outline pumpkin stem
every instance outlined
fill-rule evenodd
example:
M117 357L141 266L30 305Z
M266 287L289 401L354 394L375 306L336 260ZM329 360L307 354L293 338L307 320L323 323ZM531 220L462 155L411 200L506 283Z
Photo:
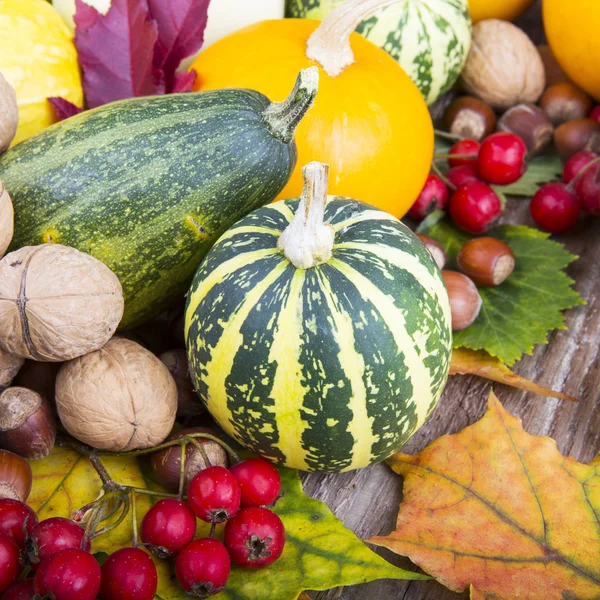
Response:
M308 39L306 55L310 59L318 62L331 77L338 77L346 68L354 63L354 56L350 43L350 36L361 22L379 10L394 4L400 0L348 0L330 13Z
M263 118L274 135L286 143L291 143L296 128L314 101L318 89L319 77L318 67L310 67L300 71L292 91L288 97L282 102L272 102L263 113Z
M291 222L281 235L278 241L278 248L282 250L287 259L298 269L308 269L326 262L331 258L335 234L332 226L324 222L324 213L327 200L329 165L317 162L312 162L303 167L304 187L298 208Z

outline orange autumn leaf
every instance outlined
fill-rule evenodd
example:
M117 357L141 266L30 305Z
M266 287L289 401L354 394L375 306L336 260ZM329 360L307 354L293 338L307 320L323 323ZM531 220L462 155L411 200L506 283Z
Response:
M547 396L577 402L577 398L568 395L537 384L512 372L507 366L498 359L491 356L486 351L477 351L464 348L455 348L452 354L450 370L450 375L463 374L472 374L514 387L526 390L542 396Z
M388 461L392 468L404 478L404 499L400 506L396 530L387 536L373 538L369 541L406 556L453 591L460 592L470 586L472 600L598 600L600 596L600 461L586 465L560 455L553 439L530 435L524 431L520 420L507 412L492 392L489 399L488 410L481 420L457 434L441 437L416 455L397 454Z

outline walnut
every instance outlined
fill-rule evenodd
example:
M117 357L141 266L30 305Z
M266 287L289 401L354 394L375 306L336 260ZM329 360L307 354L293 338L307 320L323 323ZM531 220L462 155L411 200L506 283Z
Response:
M0 152L7 149L15 136L18 124L18 108L16 95L14 89L0 72Z
M12 240L14 229L14 214L12 201L1 180L0 182L0 259L4 255Z
M33 247L25 247L6 256L0 261L0 348L14 356L42 361L57 362L68 360L98 349L108 341L115 331L123 315L124 305L121 285L116 276L100 261L75 249L58 245L42 245Z
M544 91L545 85L545 74L543 62L535 45L523 31L509 22L495 19L478 22L473 28L472 46L461 76L461 83L469 93L483 100L498 110L505 110L520 103L535 103Z
M0 349L0 390L9 386L10 386L13 380L17 375L24 363L24 359L13 356Z
M77 439L95 448L111 451L126 451L152 447L164 441L171 431L177 411L177 386L166 366L152 353L133 341L123 338L114 338L101 349L66 363L59 372L56 384L56 401L59 417L66 430Z

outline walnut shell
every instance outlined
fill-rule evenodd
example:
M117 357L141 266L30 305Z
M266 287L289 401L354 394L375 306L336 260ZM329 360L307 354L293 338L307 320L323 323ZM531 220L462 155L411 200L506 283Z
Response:
M0 72L0 152L7 149L15 136L18 124L18 108L16 94L13 88Z
M16 357L9 354L0 349L0 390L11 385L12 382L25 362L23 358Z
M517 27L509 22L495 19L478 22L473 28L472 46L461 76L461 83L469 93L478 97L497 109L504 110L521 103L535 103L544 91L545 85L545 74L543 62L536 47L527 35Z
M110 451L126 451L152 447L163 442L170 433L175 420L177 405L177 386L166 366L152 353L133 341L122 338L114 338L101 349L66 363L59 372L56 384L56 401L59 417L65 429L75 438L95 448Z
M3 256L11 243L14 231L14 213L12 201L1 180L0 182L0 259Z
M100 261L75 249L58 245L43 245L32 247L25 247L6 256L0 261L0 347L11 354L40 361L57 362L68 360L101 348L113 335L123 315L124 305L121 284L115 275Z

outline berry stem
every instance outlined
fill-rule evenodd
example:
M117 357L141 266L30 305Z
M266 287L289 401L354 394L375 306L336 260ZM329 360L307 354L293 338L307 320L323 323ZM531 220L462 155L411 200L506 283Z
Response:
M457 187L446 177L435 163L436 162L432 162L432 170L434 171L435 175L439 177L442 181L450 190L455 191L456 191Z
M181 453L180 466L180 476L179 483L178 498L180 501L183 499L185 483L185 468L187 444L183 442L180 449Z
M205 461L205 464L209 467L213 466L207 453L202 444L198 443L195 439L190 439L191 443L196 447L202 456L204 461Z
M138 535L137 518L136 497L136 493L134 489L130 489L130 500L132 516L132 545L134 548L138 548Z
M581 169L569 183L565 188L571 192L575 192L575 187L577 183L581 178L584 174L586 172L593 166L597 165L600 161L600 156L591 161Z
M112 490L120 489L123 486L119 486L110 476L108 472L102 463L96 451L72 438L61 436L57 441L57 445L64 447L70 447L76 450L80 454L87 458L97 472L104 486Z
M214 538L216 529L216 524L214 521L211 525L211 530L210 528L209 536L210 538Z
M473 160L477 159L477 155L469 154L434 154L433 160L445 160L456 159L469 160Z
M435 136L439 137L443 139L447 139L451 141L459 141L463 139L463 137L447 132L440 130L435 129L434 132Z
M117 501L122 508L122 511L117 520L92 534L89 539L92 539L107 534L119 526L125 519L129 513L130 509L130 499L129 494L121 492L121 497ZM102 521L106 519L106 515L100 513L100 517L99 521Z

